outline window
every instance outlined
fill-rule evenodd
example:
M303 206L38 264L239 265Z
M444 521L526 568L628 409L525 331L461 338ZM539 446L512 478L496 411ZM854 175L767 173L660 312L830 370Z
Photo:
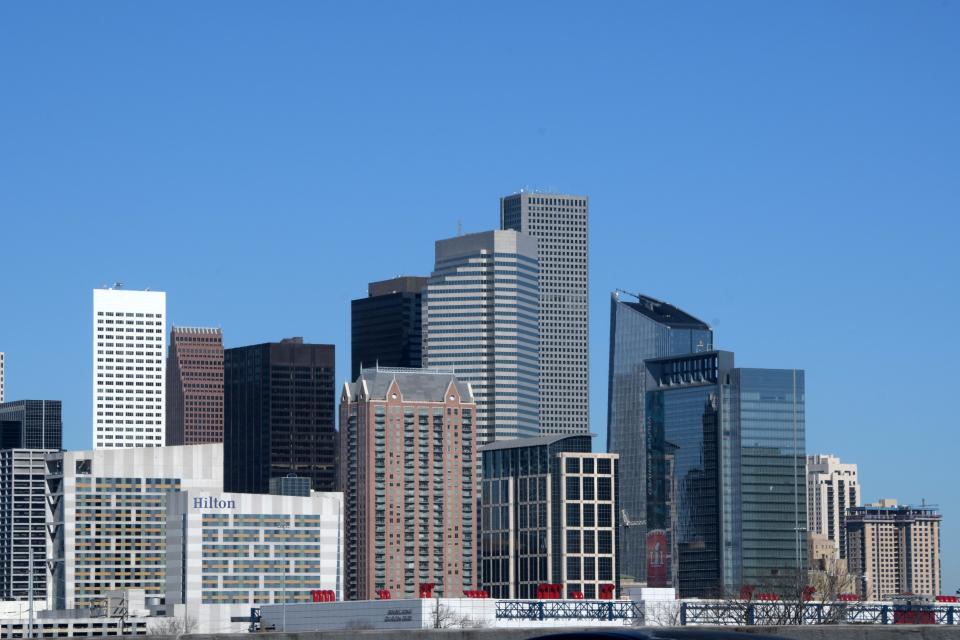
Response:
M578 504L567 504L567 526L576 527L580 526L580 508Z
M604 501L609 501L612 499L611 482L611 478L598 478L598 499Z
M601 504L597 506L597 523L599 527L608 527L612 526L612 513L611 506L606 504Z
M580 482L578 477L566 477L566 500L580 500Z
M566 473L579 473L580 467L580 462L579 458L566 458Z

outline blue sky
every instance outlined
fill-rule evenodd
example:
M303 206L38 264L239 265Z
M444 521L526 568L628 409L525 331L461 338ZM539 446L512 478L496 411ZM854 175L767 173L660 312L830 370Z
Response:
M620 287L665 299L714 324L719 347L735 351L739 366L806 368L808 449L859 463L865 498L940 503L944 516L944 592L960 588L960 500L955 489L959 345L950 327L960 313L956 238L960 225L960 6L955 2L842 2L838 3L325 3L1 3L0 10L0 349L8 354L8 398L62 398L68 448L90 446L91 288L113 281L168 291L169 316L176 324L222 325L228 347L295 336L337 344L340 379L349 371L349 299L364 295L366 281L432 269L433 240L498 225L498 197L525 188L554 189L591 197L591 429L605 433L609 291Z

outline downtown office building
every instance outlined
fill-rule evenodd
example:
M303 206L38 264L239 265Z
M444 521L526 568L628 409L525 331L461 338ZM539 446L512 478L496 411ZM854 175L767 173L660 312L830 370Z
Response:
M416 598L418 585L434 584L434 593L442 597L462 597L464 592L477 589L477 521L475 516L477 493L475 449L477 407L469 384L461 381L448 370L364 369L354 383L345 383L340 400L340 483L346 507L346 600L372 600L384 589L394 598Z
M646 387L647 381L646 360L668 356L689 354L712 349L713 336L711 328L704 322L672 305L647 296L617 291L612 294L611 309L607 437L608 451L619 454L620 500L619 536L620 576L625 581L645 582L647 565L646 534L647 506Z
M61 402L46 400L24 400L0 404L0 600L29 600L31 593L35 600L46 600L46 529L45 456L60 450L62 434Z
M414 276L403 276L392 279L368 283L368 297L351 300L351 380L356 380L362 368L391 367L420 368L422 363L422 292L429 278Z
M858 481L858 469L856 464L842 462L835 456L818 454L807 456L807 487L808 539L813 560L813 550L830 548L830 552L817 560L824 560L829 564L839 559L845 559L847 554L846 531L846 518L848 509L861 506L861 490Z
M709 351L701 353L648 360L645 404L648 489L647 512L647 584L652 587L675 587L682 597L724 597L747 586L766 592L793 594L807 567L806 506L804 371L735 368L732 352Z
M157 291L139 291L112 288L93 290L93 442L95 448L161 446L165 445L165 376L164 372L166 293Z
M487 231L437 241L435 247L435 268L423 296L423 363L425 367L453 370L459 380L470 384L477 407L476 427L478 445L499 439L536 436L539 432L539 371L538 306L539 302L537 244L535 238L513 231Z
M270 343L226 349L224 353L224 454L226 464L224 482L226 491L245 493L269 493L271 479L291 474L311 479L313 491L334 491L336 482L335 371L335 349L334 345L305 343L298 337Z
M560 585L563 598L615 598L619 592L617 573L617 454L591 452L591 434L555 435L499 441L481 447L483 470L481 508L481 586L492 598L537 599L539 584Z
M548 193L522 192L501 198L500 205L500 223L502 229L511 229L531 236L537 240L539 267L539 297L538 314L539 336L539 434L564 434L585 433L589 432L589 335L588 226L589 204L587 196Z
M170 334L169 353L166 364L166 445L181 445L223 442L224 398L224 354L222 330L218 328L192 327L173 327Z

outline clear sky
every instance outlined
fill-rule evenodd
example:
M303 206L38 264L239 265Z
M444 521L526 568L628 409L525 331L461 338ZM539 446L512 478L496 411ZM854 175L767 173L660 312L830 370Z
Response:
M349 372L349 299L364 295L368 280L431 271L434 240L498 225L498 197L527 187L585 194L591 197L591 426L604 446L610 291L619 287L665 299L715 325L718 347L735 351L738 365L806 369L808 449L859 463L865 498L940 503L944 516L944 592L960 588L960 494L957 489L958 411L958 245L960 197L960 4L951 1L865 2L348 3L344 2L0 3L0 350L7 352L8 398L62 398L67 448L91 446L91 288L115 281L168 291L169 319L178 324L223 326L227 347L297 336L338 346L338 378Z

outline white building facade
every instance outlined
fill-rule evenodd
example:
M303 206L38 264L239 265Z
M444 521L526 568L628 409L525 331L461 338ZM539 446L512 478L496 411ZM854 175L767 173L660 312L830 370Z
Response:
M47 600L49 609L71 609L101 605L109 590L144 589L149 606L161 604L166 591L166 515L168 494L181 491L222 492L223 444L206 444L193 446L113 449L57 453L47 457Z
M93 290L93 442L95 448L138 447L163 446L165 442L165 386L164 359L166 339L166 293L157 291L137 291L113 288Z
M343 493L313 492L309 497L200 491L183 491L168 495L167 522L166 613L186 619L197 633L245 632L248 622L231 622L231 618L249 616L251 608L271 604L312 602L314 590L331 592L338 601L342 598L343 545L342 541Z
M811 536L828 540L834 545L834 559L845 559L847 555L846 534L846 515L849 508L861 506L861 497L857 465L850 463L843 463L836 456L819 454L807 456L807 508L809 532Z

